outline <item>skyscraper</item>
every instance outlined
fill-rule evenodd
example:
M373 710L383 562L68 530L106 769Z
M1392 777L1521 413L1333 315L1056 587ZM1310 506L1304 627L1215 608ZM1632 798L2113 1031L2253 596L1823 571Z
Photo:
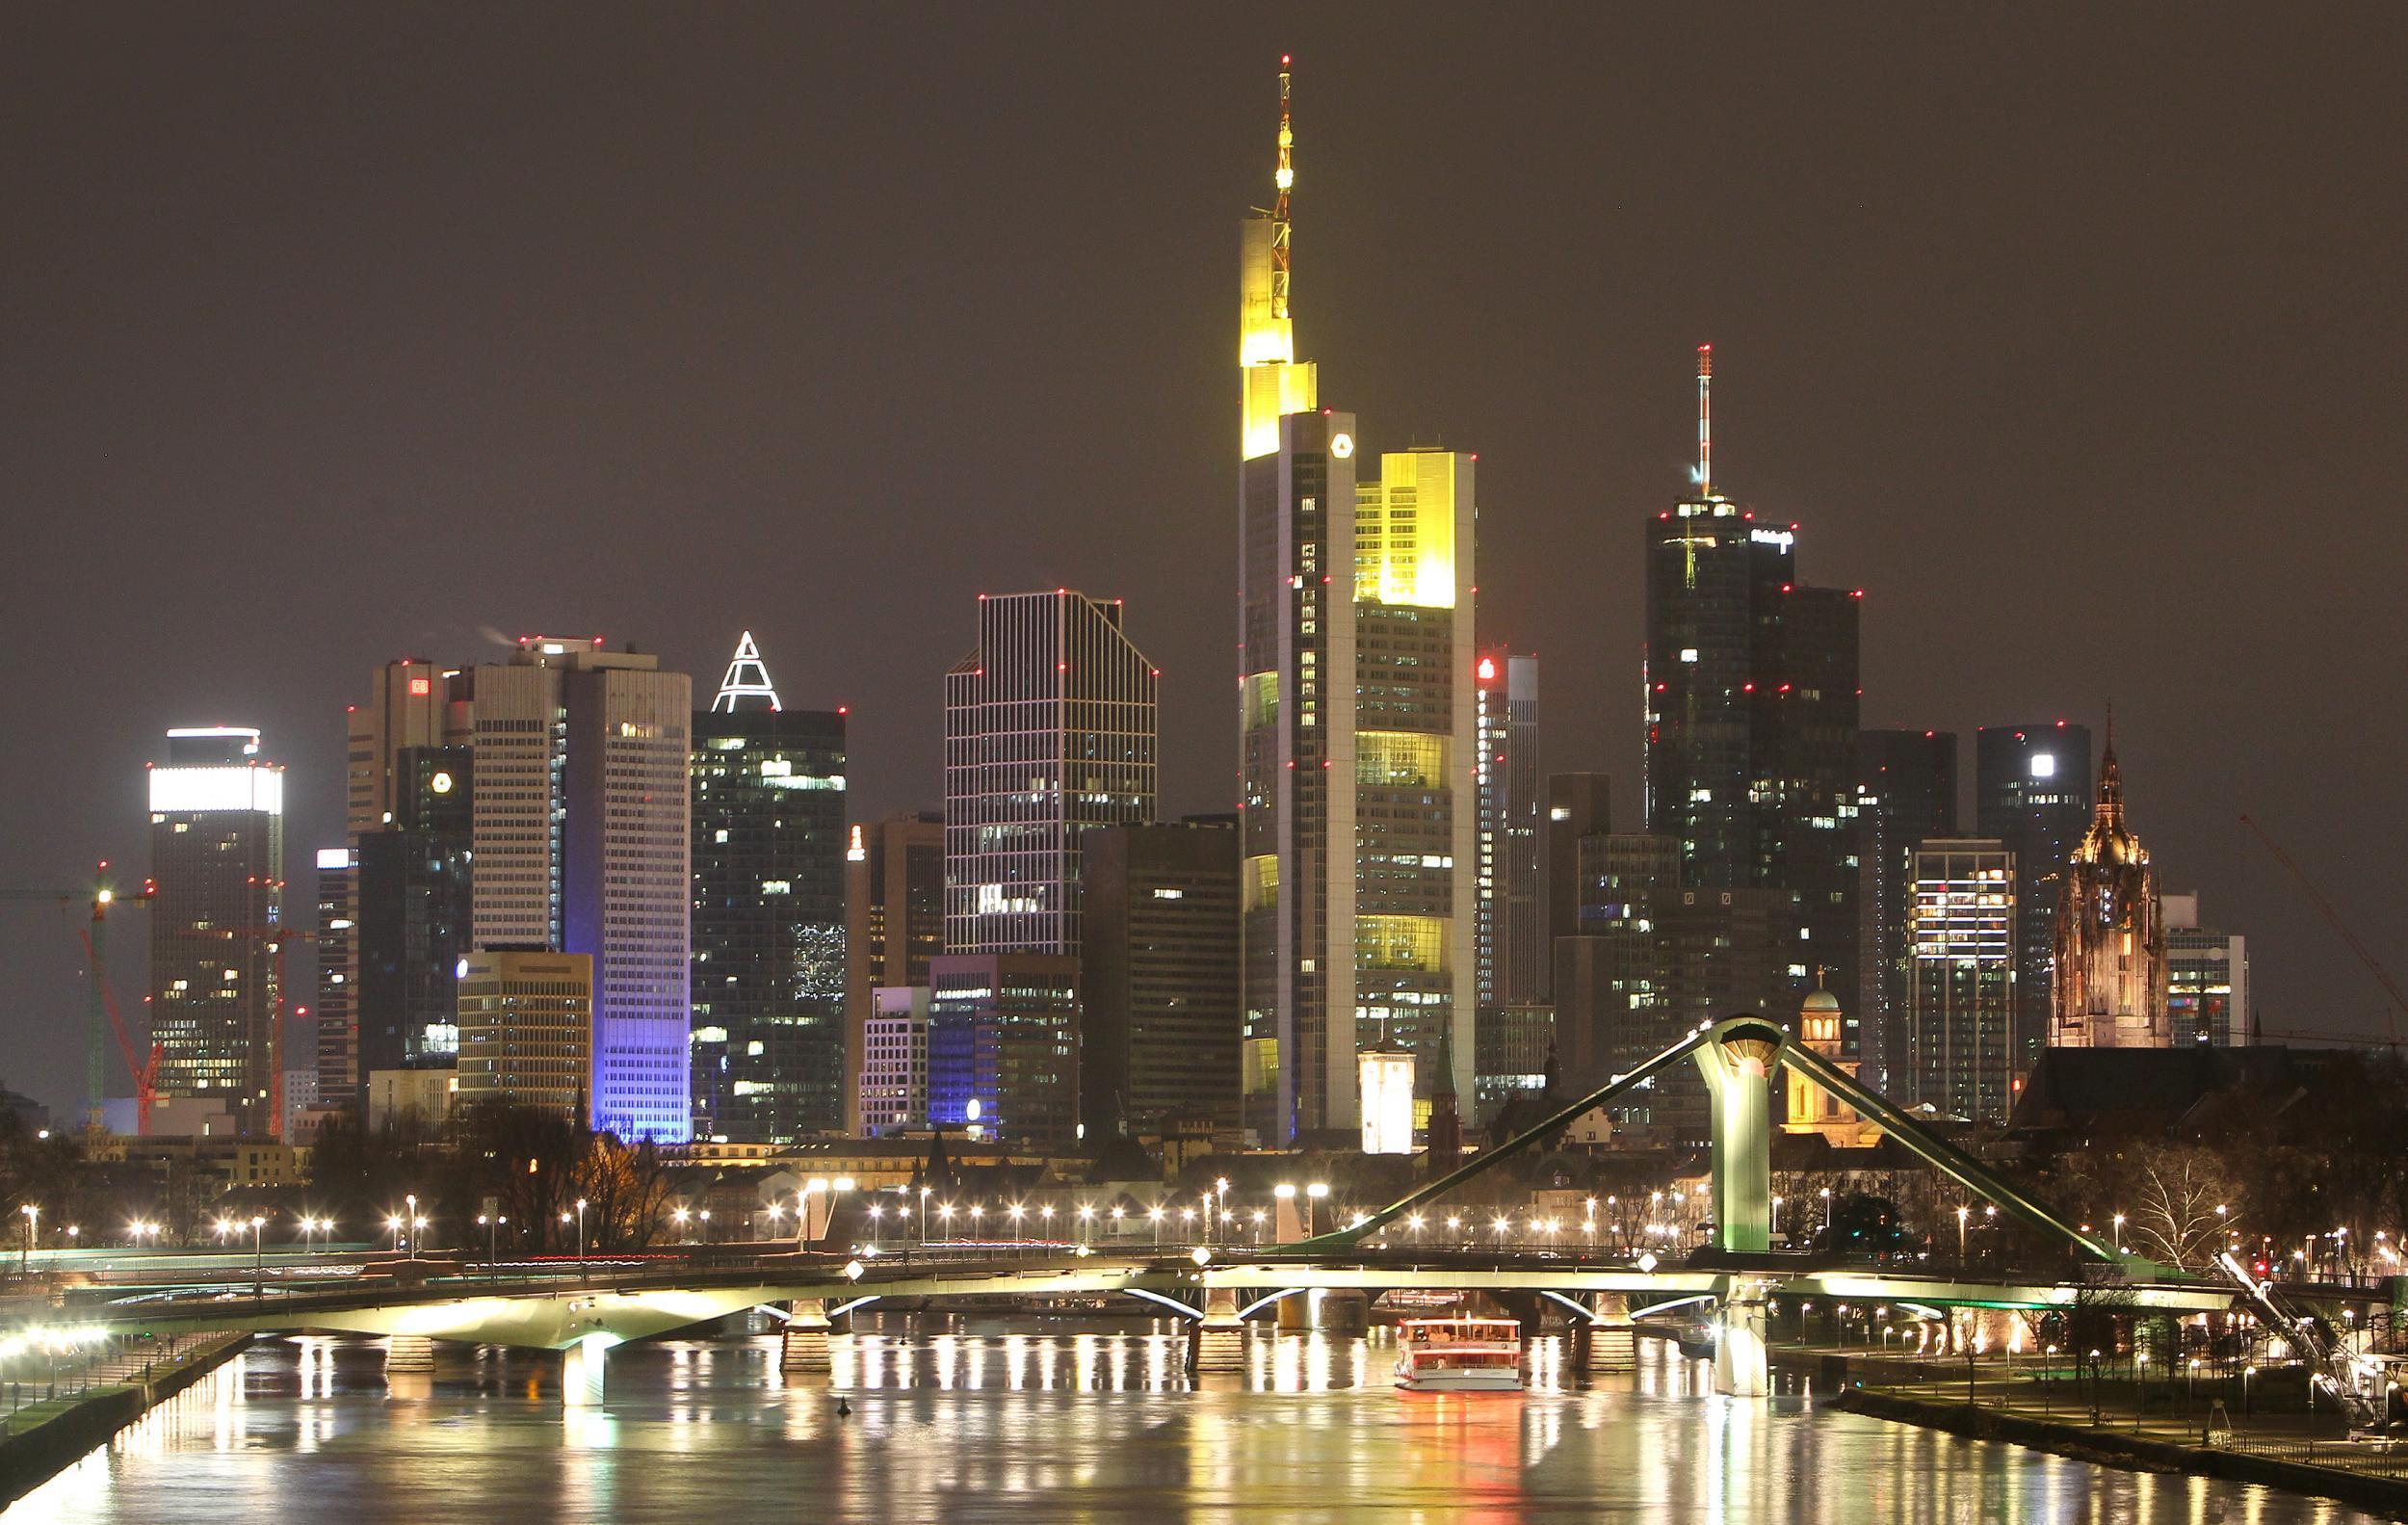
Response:
M382 828L359 835L355 849L354 1008L359 1083L376 1071L452 1066L458 1060L458 968L473 945L473 749L465 746L410 746L400 749L392 762L389 805Z
M2024 1069L2011 1044L2019 919L2014 898L2017 876L2012 853L1997 839L1935 839L1919 844L1914 853L1913 902L1909 934L1911 968L1909 1002L1911 1081L1905 1099L1979 1121L2002 1122L2010 1111Z
M1235 821L1222 817L1094 828L1084 835L1080 1038L1081 1118L1095 1137L1176 1118L1235 1124L1238 1112L1241 964Z
M348 847L319 850L316 856L317 891L317 1022L315 1027L317 1088L321 1107L356 1107L361 1074L358 1064L359 1030L355 1000L355 851Z
M2051 1047L2168 1047L2175 1041L2167 1011L2167 950L2156 874L2148 853L2126 824L2121 771L2113 749L2111 727L2102 758L2094 819L2068 860L2056 916Z
M1078 1140L1078 1065L1079 967L1076 959L1048 954L990 953L942 956L932 960L927 1043L928 1121L1032 1147L1064 1147Z
M867 1038L873 1014L887 1010L875 993L882 989L927 989L930 960L943 952L944 830L942 815L920 812L851 826L846 853L846 1071L858 1105L847 1123L851 1132L866 1134L892 1124L891 1107L859 1111L859 1100L874 1094L866 1065L873 1048ZM925 1001L920 1001L920 1086L915 1116L925 1123ZM885 1099L892 1089L891 1067L876 1094ZM881 1050L893 1058L891 1040Z
M522 637L510 662L478 665L458 675L451 687L473 737L474 944L479 948L586 953L593 958L594 1048L589 1122L623 1137L678 1142L690 1136L691 679L659 669L657 656L605 649L600 638Z
M778 1143L848 1126L844 1012L847 726L842 713L784 709L749 631L746 631L711 707L693 716L693 1093L696 1136L744 1143Z
M1645 534L1646 633L1643 679L1648 828L1680 842L1684 888L1775 888L1796 894L1807 955L1775 972L1786 986L1778 1008L1786 1017L1811 986L1812 964L1828 969L1829 988L1850 1019L1864 1009L1857 988L1859 848L1855 815L1859 697L1857 592L1804 585L1794 567L1797 526L1766 523L1714 488L1705 402L1710 375L1710 347L1700 349L1701 446L1696 493L1648 520Z
M1860 844L1860 939L1864 1068L1875 1089L1905 1094L1910 1045L1908 930L1913 903L1914 852L1925 838L1954 838L1958 833L1957 737L1952 731L1870 730L1860 733L1857 797Z
M946 676L945 942L950 953L1026 951L1076 957L1081 835L1091 827L1151 821L1155 807L1158 674L1121 630L1122 605L1058 591L980 598L978 644Z
M1545 912L1541 900L1541 820L1537 657L1494 650L1480 653L1475 668L1476 776L1479 802L1476 927L1477 996L1481 1008L1536 1003L1544 999L1548 981Z
M282 768L260 758L260 732L254 728L212 726L170 730L167 761L149 768L148 792L152 875L156 884L151 925L150 1030L159 1053L157 1093L192 1116L223 1112L242 1134L266 1137L275 1133L283 900Z
M2049 1039L2055 963L2055 929L2066 864L2089 824L2092 808L2092 745L2088 727L2060 721L2053 723L1987 726L1976 734L1976 831L2003 843L2016 859L2017 952L2014 1042L2017 1073L2027 1073Z
M1240 687L1246 1123L1274 1141L1360 1130L1360 1050L1390 1049L1451 1065L1453 1094L1472 1093L1474 1054L1477 821L1473 671L1474 457L1428 448L1382 456L1376 480L1363 479L1353 415L1318 407L1316 370L1295 358L1289 210L1294 145L1284 64L1274 206L1241 224Z
M1563 1083L1574 1091L1592 1090L1670 1043L1673 1022L1659 930L1662 908L1680 891L1678 843L1668 837L1643 833L1613 833L1600 829L1582 833L1561 881L1576 897L1571 933L1555 938L1556 1042ZM1560 825L1568 830L1581 820L1577 812ZM1558 791L1558 802L1578 796Z

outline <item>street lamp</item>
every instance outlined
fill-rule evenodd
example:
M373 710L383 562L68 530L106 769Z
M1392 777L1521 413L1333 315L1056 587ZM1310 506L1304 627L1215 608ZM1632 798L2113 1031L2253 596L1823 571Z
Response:
M1959 1266L1962 1267L1966 1261L1966 1237L1970 1209L1967 1205L1959 1204L1955 1209L1955 1216L1958 1223L1960 1244Z
M254 1232L254 1300L264 1298L264 1256L263 1238L265 1215L254 1214L249 1222Z
M30 1252L38 1236L38 1224L40 1208L35 1204L25 1204L20 1210L26 1221L26 1233L21 1260L21 1275L30 1275Z
M1317 1209L1315 1205L1328 1196L1329 1189L1325 1182L1312 1182L1304 1189L1307 1200L1305 1228L1307 1237L1312 1237L1316 1231Z
M414 1194L406 1195L406 1217L411 1231L408 1242L409 1258L416 1260L419 1247L416 1230L422 1223L416 1212L416 1197Z
M587 1199L581 1196L575 1200L579 1266L581 1278L585 1275L587 1268L586 1226Z
M1833 1227L1833 1196L1831 1188L1824 1186L1819 1191L1826 1210L1825 1228L1826 1237L1831 1234Z
M2121 1229L2126 1221L2126 1215L2120 1211L2112 1215L2113 1246L2118 1255L2122 1254L2121 1236Z

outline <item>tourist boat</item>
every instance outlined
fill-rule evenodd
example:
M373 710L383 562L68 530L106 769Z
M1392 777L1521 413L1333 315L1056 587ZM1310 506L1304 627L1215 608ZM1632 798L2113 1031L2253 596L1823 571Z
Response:
M1515 1320L1457 1317L1403 1320L1399 1323L1400 1353L1396 1369L1398 1387L1409 1391L1520 1391L1523 1385L1520 1326Z

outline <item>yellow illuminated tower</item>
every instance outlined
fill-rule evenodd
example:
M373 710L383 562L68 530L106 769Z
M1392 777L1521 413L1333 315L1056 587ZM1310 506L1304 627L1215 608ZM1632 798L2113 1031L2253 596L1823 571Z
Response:
M1280 76L1280 118L1273 205L1243 223L1241 284L1242 457L1250 459L1275 452L1279 446L1278 421L1283 415L1310 411L1317 406L1317 380L1313 363L1296 361L1291 305L1290 197L1294 183L1290 56L1282 55Z
M1296 359L1291 295L1289 199L1294 183L1289 61L1283 58L1276 202L1242 224L1241 673L1245 1123L1270 1142L1360 1128L1363 1051L1386 1048L1453 1069L1449 1086L1416 1084L1417 1094L1472 1094L1476 836L1472 565L1475 458L1433 448L1388 454L1364 474L1351 414L1318 407L1315 366Z

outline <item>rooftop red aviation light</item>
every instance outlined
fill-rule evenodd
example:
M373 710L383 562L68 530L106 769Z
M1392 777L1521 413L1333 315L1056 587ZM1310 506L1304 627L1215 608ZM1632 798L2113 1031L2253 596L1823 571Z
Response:
M1478 665L1478 676L1482 680L1493 680L1496 673L1496 667L1492 658L1482 657Z

